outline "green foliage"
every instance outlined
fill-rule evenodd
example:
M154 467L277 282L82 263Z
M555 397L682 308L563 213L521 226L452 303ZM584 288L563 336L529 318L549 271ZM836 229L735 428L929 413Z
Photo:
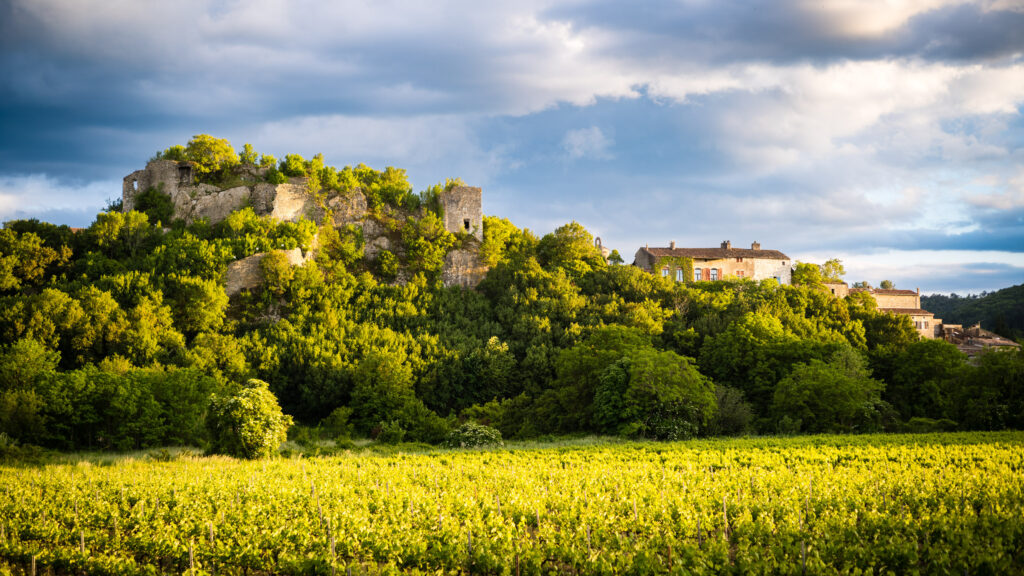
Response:
M393 281L397 276L399 269L399 260L390 250L383 250L378 253L376 260L376 266L378 274L386 281Z
M239 156L239 160L242 165L253 166L257 165L258 155L252 145L248 143L243 146L243 150Z
M149 221L156 223L164 223L169 224L173 218L174 210L174 206L171 197L163 192L162 182L160 188L150 188L135 196L135 209L147 215Z
M287 431L292 423L292 417L283 414L277 400L270 391L267 383L260 380L252 379L239 391L231 396L211 396L207 424L211 437L211 449L215 452L248 459L265 458L276 454L279 447L287 438Z
M608 257L608 263L612 265L621 265L625 262L617 249L613 249L610 253Z
M290 284L295 275L295 270L288 258L283 252L276 250L268 253L260 260L260 268L264 282L264 288L277 296L281 296L287 291Z
M194 135L185 148L185 158L192 162L197 175L201 179L214 179L223 177L240 162L239 157L232 147L229 141L204 134Z
M888 280L882 280L879 286L879 288L887 290L895 289L895 285L892 281Z
M948 296L938 294L921 297L922 307L934 313L936 318L942 318L944 322L970 326L980 322L984 328L1006 337L1020 341L1024 339L1024 283L993 292L976 295L960 296L954 293Z
M884 383L871 379L866 361L860 353L850 347L837 352L826 361L814 359L808 363L795 365L790 374L781 380L775 390L773 409L781 421L789 421L798 431L813 432L837 431L852 432L868 424L864 420L879 402Z
M301 155L295 154L287 154L284 159L280 163L278 169L284 176L291 177L302 177L307 175L307 164L305 160Z
M589 272L603 268L606 264L599 251L594 244L593 236L582 226L575 221L558 228L554 233L543 236L538 244L537 253L540 263L547 268L562 268L572 277L579 277Z
M444 444L446 447L455 448L472 448L498 446L503 446L502 436L500 431L492 427L471 422L466 422L450 432Z

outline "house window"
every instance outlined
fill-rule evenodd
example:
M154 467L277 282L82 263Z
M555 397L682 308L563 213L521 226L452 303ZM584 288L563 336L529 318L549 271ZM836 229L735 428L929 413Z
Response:
M736 272L737 277L742 278L744 277L744 271L742 270L740 270Z
M701 281L702 279L702 269L700 268L695 268L694 273L694 280L697 281Z
M929 323L926 321L923 322L923 327L924 329L928 329L929 327Z
M743 258L741 257L737 257L736 260L736 262L743 262Z
M684 273L682 268L676 270L676 282L680 282L684 281Z
M662 277L668 277L669 275L670 270L668 266L666 266L662 268L662 274L661 272Z
M718 280L718 269L714 268L713 268L709 270L709 280L714 281Z
M464 219L463 225L465 230L468 231L470 230L470 224L471 226L470 219L466 218L468 219Z

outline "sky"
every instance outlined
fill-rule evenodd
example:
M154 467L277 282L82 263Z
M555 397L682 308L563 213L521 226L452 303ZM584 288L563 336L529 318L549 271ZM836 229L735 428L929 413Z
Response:
M323 153L328 164L405 168L416 191L454 176L483 189L484 210L542 235L575 219L630 261L640 246L712 247L727 239L736 247L756 242L802 261L843 260L849 282L891 280L899 287L937 293L990 291L1024 282L1024 0L701 0L435 1L181 0L172 3L125 0L0 0L0 221L27 217L83 227L121 190L121 180L158 151L203 132L274 155Z

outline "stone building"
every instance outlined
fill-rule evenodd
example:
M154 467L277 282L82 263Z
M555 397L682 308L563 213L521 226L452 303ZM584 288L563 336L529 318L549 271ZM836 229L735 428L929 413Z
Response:
M921 338L932 339L942 336L942 320L934 318L934 314L921 308L920 295L920 290L881 289L867 288L851 288L849 293L866 292L874 297L878 310L891 313L909 316Z
M478 241L483 241L482 202L482 192L480 187L458 186L442 192L439 197L445 229L454 234L462 233L471 235Z
M730 241L725 241L717 248L677 248L674 241L667 247L642 247L636 252L633 265L650 272L682 282L716 280L728 278L747 278L755 280L774 278L781 284L791 284L791 258L777 250L763 250L758 242L752 243L751 248L733 248Z

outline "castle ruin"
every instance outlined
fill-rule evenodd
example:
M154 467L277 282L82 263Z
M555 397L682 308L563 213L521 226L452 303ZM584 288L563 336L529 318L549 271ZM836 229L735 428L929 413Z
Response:
M328 208L334 227L354 225L361 229L365 244L365 257L371 261L384 250L401 252L401 248L389 230L368 207L366 196L358 188L343 192L331 190L321 203L306 190L306 178L293 178L283 184L273 184L262 181L266 171L252 166L238 168L242 184L226 189L195 181L192 163L169 160L151 160L145 167L126 176L123 181L122 210L127 211L136 209L138 196L149 190L155 190L169 197L173 206L173 219L180 219L188 223L203 219L215 225L237 210L250 206L257 215L292 222L305 218L322 226ZM468 237L461 247L446 254L442 277L445 286L475 287L488 271L479 256L479 246L483 239L482 192L480 187L457 186L440 192L439 202L443 224L447 232ZM229 266L229 284L234 294L251 286L254 276L250 272L233 274L234 268L246 268L240 260ZM392 206L382 209L391 218L424 217L426 208L421 207L418 212L405 212ZM312 254L302 258L307 261ZM406 280L400 275L398 281Z

